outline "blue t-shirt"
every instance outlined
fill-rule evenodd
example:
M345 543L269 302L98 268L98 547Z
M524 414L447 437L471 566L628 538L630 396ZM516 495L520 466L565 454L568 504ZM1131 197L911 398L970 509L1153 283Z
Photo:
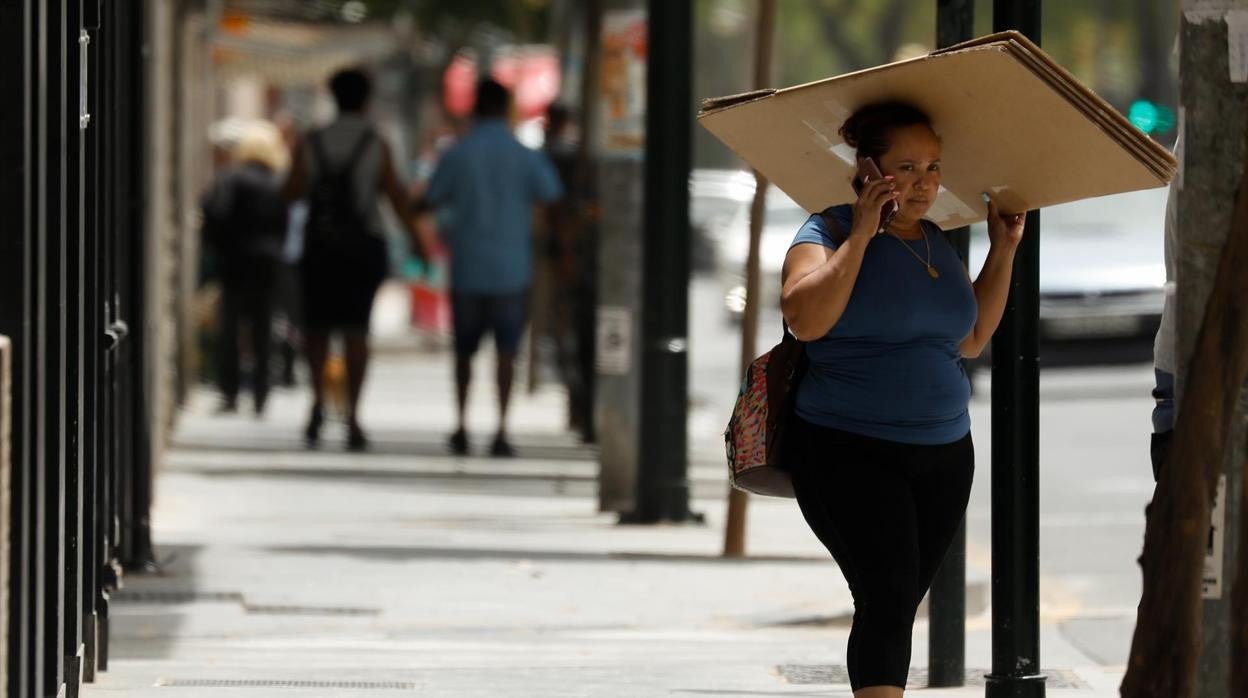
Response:
M425 198L437 208L440 228L451 254L451 286L454 291L464 293L505 294L523 291L531 285L533 264L531 222L534 204L556 201L563 193L557 172L545 154L525 146L514 138L503 119L490 119L479 123L442 157L429 183Z
M868 244L859 273L845 311L827 335L806 345L810 368L797 389L796 413L807 422L876 438L905 443L934 445L954 442L968 434L970 385L961 363L960 344L970 334L977 316L977 306L967 274L954 249L934 224L922 222L931 250L931 261L940 276L934 280L907 246L925 260L928 252L923 240L905 241L888 234L878 234ZM793 244L814 243L835 249L852 226L852 208L845 204L828 210L844 231L834 237L820 215L812 215L797 233Z

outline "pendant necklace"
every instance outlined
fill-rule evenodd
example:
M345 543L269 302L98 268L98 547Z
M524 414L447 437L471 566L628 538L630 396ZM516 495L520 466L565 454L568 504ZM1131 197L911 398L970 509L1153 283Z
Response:
M892 232L887 233L899 242L926 268L927 272L932 279L939 279L939 272L931 263L931 247L925 231L920 228L921 234L925 243L927 256L926 260L922 257L903 239Z

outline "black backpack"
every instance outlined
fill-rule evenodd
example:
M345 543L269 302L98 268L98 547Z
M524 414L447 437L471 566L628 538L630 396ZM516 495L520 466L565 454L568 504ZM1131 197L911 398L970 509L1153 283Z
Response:
M321 132L315 132L309 136L318 166L318 175L312 183L308 193L309 210L305 230L305 239L309 245L334 246L353 241L358 241L369 233L367 216L360 209L354 186L354 169L373 138L372 130L366 130L360 137L344 163L338 169L333 168L325 151Z

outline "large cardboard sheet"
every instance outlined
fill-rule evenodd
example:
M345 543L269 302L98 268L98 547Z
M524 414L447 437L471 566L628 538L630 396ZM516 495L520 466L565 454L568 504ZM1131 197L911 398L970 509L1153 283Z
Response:
M786 89L754 93L733 99L707 101L698 121L807 210L812 212L855 199L850 182L856 170L853 152L836 132L853 110L873 102L901 98L927 111L943 144L943 188L928 217L945 229L982 221L987 215L980 193L994 192L1007 210L1018 211L1165 185L1177 170L1172 156L1042 54L1008 34L922 57Z

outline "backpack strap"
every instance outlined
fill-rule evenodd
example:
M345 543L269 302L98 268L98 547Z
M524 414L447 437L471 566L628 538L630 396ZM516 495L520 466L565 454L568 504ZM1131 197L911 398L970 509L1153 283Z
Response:
M848 235L834 216L830 213L831 207L820 212L819 214L825 225L828 228L833 239L838 245L843 243L847 239Z
M353 171L356 165L366 152L367 147L371 144L373 136L373 132L371 128L366 128L357 141L346 160L339 170L337 174L344 175Z
M331 176L340 176L353 171L357 163L363 156L366 150L367 146L371 144L373 133L371 128L366 128L351 150L347 159L339 168L335 169L330 166L330 160L324 146L323 138L324 130L313 131L309 137L316 160L323 174Z

